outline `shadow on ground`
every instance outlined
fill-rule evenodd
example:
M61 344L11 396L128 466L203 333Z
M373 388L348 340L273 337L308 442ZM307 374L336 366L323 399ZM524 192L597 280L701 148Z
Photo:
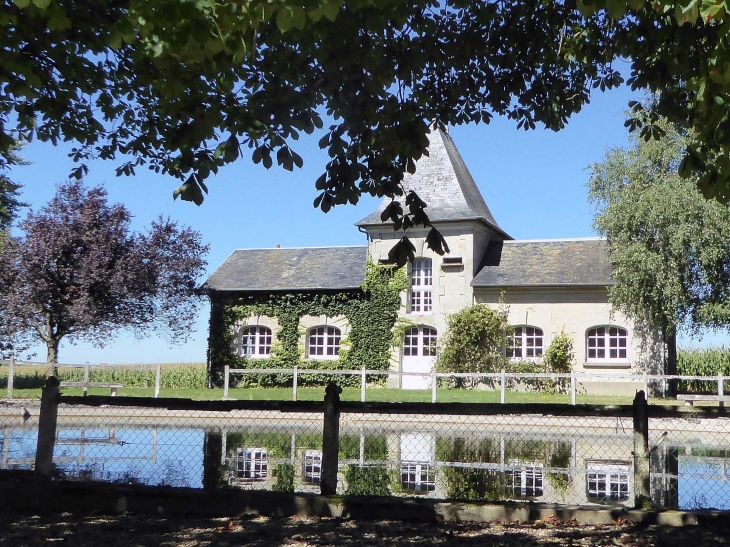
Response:
M198 545L227 546L240 545L261 547L354 546L392 546L425 547L446 546L475 547L479 546L530 547L557 545L650 546L685 546L700 547L730 544L730 526L721 524L679 527L639 526L623 523L612 525L579 525L551 519L532 524L506 523L475 524L465 523L406 523L398 521L370 521L301 517L280 518L262 517L238 517L230 519L206 519L186 517L104 516L78 516L67 513L36 516L13 513L0 515L0 545L46 545L50 542L60 542L75 546L173 546Z

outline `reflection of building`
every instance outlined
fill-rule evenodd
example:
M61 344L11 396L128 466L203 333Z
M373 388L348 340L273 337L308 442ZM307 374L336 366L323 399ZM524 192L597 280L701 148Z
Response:
M614 283L604 241L591 239L515 241L497 223L448 133L435 129L430 134L429 154L418 160L416 174L406 176L403 183L406 191L413 190L429 205L425 211L446 240L451 252L441 257L425 244L430 229L418 227L407 230L417 258L407 267L411 286L402 294L403 307L400 314L414 323L404 334L402 347L392 351L393 368L404 372L429 373L433 365L440 336L446 331L446 316L475 303L498 306L501 298L509 307L510 330L505 354L513 360L539 360L553 338L563 329L573 338L578 371L620 372L629 370L658 372L661 354L656 331L635 324L611 308L606 287ZM211 339L221 335L223 311L230 303L261 301L284 294L301 295L361 294L368 255L376 262L387 260L388 252L405 233L395 230L385 208L390 202L387 198L377 210L356 224L367 236L367 246L236 250L205 283L211 300ZM343 314L325 313L299 317L299 351L305 361L337 359L341 342L352 328ZM282 326L278 316L261 314L244 318L232 327L231 352L244 359L268 359ZM426 388L431 380L425 376L402 377L399 385L404 388ZM222 362L209 363L213 369L223 366Z

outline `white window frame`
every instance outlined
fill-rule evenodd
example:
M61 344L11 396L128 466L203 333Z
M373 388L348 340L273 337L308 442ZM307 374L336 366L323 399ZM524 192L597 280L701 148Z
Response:
M325 325L321 325L310 328L307 332L307 338L306 345L308 358L318 360L334 360L339 358L339 352L341 345L341 339L342 337L341 330L337 327ZM312 344L313 336L317 343Z
M433 273L432 260L428 258L418 258L413 261L411 267L409 309L409 313L423 315L432 314L433 310Z
M437 352L438 335L437 328L422 325L406 330L403 338L402 351L404 357L435 357Z
M400 470L401 478L400 483L403 490L414 493L427 493L435 490L435 466L427 462L413 461L402 461Z
M630 499L631 490L630 475L630 465L625 462L607 462L598 461L594 462L588 462L586 473L586 484L587 500L595 502L607 502L626 501Z
M272 341L272 329L263 325L248 325L241 328L240 333L240 346L239 353L241 357L269 359ZM250 347L251 353L246 352ZM254 342L246 344L247 341Z
M308 450L304 452L303 465L303 477L305 482L316 484L321 483L321 476L322 454L322 450Z
M585 340L586 348L586 362L615 363L629 363L629 352L628 329L614 325L601 325L589 328L586 332ZM615 349L616 351L616 357L610 357L610 352ZM599 357L598 355L600 351L604 351L604 357ZM591 350L595 350L595 356L591 357L590 354ZM621 350L625 352L624 356L620 357ZM592 346L592 340L596 343ZM624 345L621 346L622 340Z
M236 465L236 476L245 480L265 480L268 476L268 468L267 449L262 447L254 448L237 448L235 461Z
M544 332L541 328L529 325L517 325L510 326L510 330L506 338L506 356L511 361L533 361L542 359L544 354L545 346L545 341ZM514 354L517 349L524 355L520 356L514 356ZM534 355L530 356L525 354L531 349ZM536 342L537 338L541 341L539 347ZM522 332L519 334L515 333L518 329Z
M510 493L516 497L527 498L536 498L544 495L544 476L543 465L539 463L519 463L515 462L510 464L505 473L506 483Z

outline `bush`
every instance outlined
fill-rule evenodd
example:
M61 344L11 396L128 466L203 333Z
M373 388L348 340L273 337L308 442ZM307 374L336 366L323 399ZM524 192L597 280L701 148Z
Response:
M371 466L361 467L357 465L348 465L345 475L345 479L347 483L347 487L345 495L368 496L390 496L390 491L389 487L390 481L388 470L385 466Z
M437 363L437 371L445 373L488 373L500 370L505 364L502 348L507 321L505 310L494 310L484 305L477 304L447 316L447 330L442 340L442 346ZM479 382L458 378L454 383L456 387L474 386Z
M273 475L276 480L272 490L280 492L294 492L294 466L290 464L279 464L273 471Z

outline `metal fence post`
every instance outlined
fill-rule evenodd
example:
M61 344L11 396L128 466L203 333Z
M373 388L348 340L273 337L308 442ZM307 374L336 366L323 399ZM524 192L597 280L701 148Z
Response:
M505 370L503 369L501 370L500 381L500 392L501 390L500 399L500 403L503 404L505 403L505 397L506 381Z
M320 491L322 495L336 495L337 485L338 457L339 449L339 409L340 395L342 388L333 383L329 383L326 388L324 402L323 441L322 454Z
M637 392L633 402L634 458L634 503L636 508L643 508L650 503L650 474L648 440L649 428L648 404L644 391Z
M9 367L7 385L7 398L12 400L12 395L14 380L14 356L12 355L10 356Z
M229 365L225 365L224 368L224 388L223 399L227 399L228 398L229 390L229 372L230 370Z
M89 368L89 363L87 360L84 364L83 377L83 384L84 382L83 390L83 396L87 396L88 394L88 386L90 373Z
M361 372L361 402L365 402L366 398L366 369L363 365Z
M575 370L571 370L571 376L570 380L571 384L571 405L576 405L576 375Z
M649 396L648 393L648 384L647 373L645 370L643 373L643 389L644 389L647 401Z
M293 368L293 392L292 397L293 397L292 401L297 401L297 399L298 393L297 395L298 387L298 367L296 364Z
M156 366L155 388L154 395L155 398L158 398L159 396L161 384L161 363L157 363Z
M47 380L42 392L39 420L38 437L35 464L35 471L37 475L43 478L50 478L53 470L53 453L56 435L57 416L60 392L60 382L55 376L51 376Z
M434 403L437 401L437 371L435 365L434 366L432 370L432 371L431 402Z
M724 393L724 380L722 372L718 372L718 380L717 378L718 391L719 405L720 407L724 407L724 403L723 399Z

